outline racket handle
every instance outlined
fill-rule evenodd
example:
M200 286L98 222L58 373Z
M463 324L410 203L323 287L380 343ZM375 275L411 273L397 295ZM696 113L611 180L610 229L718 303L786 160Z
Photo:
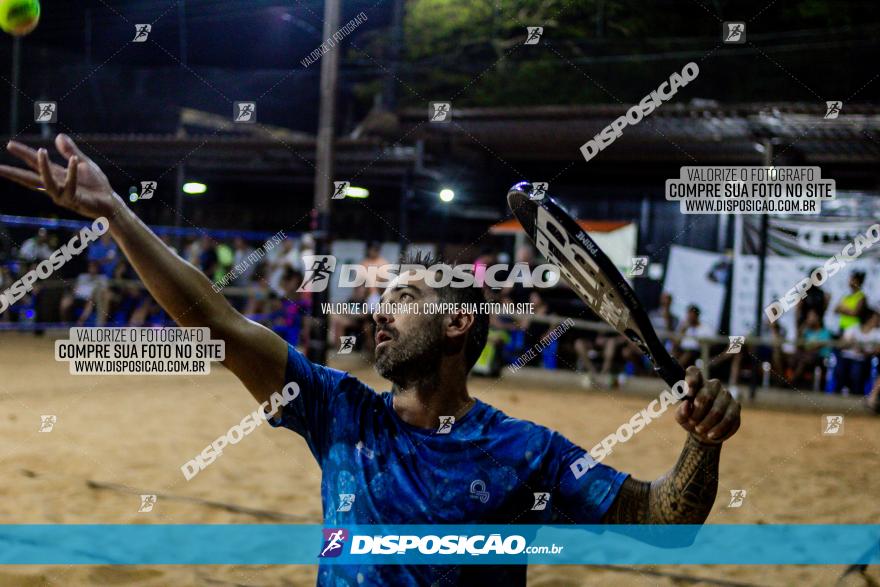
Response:
M669 357L669 361L665 361L663 365L655 368L655 373L662 379L672 388L679 382L685 380L685 371L675 359ZM693 396L689 394L683 398L686 401L693 401Z

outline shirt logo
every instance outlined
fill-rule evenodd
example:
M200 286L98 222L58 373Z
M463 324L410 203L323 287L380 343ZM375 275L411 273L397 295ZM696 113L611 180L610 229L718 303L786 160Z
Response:
M470 494L471 498L478 499L482 503L487 503L489 499L490 495L488 491L486 491L486 485L483 481L478 479L472 482L470 488Z

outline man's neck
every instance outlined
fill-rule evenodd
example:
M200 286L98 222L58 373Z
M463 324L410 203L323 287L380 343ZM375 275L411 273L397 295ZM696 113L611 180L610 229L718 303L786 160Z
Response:
M464 416L474 405L475 400L469 396L466 384L466 376L459 371L457 374L448 373L442 367L439 372L430 377L424 377L393 386L393 407L398 416L409 425L426 429L435 429L439 427L441 417L454 416L457 420Z

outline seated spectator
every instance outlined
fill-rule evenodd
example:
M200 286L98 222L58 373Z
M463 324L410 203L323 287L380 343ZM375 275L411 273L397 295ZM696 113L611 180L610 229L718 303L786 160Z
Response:
M679 322L679 318L672 312L671 308L673 299L671 294L667 292L663 292L660 297L659 303L659 307L649 313L649 318L655 329L659 332L664 332L673 333L677 330Z
M793 380L796 384L803 379L805 375L816 374L819 376L814 376L814 388L818 389L825 378L826 362L832 353L832 348L821 344L833 340L832 332L823 326L819 312L815 309L811 309L806 315L804 323L801 328L800 338L804 341L799 345L799 351L796 355Z
M275 304L270 314L269 318L273 330L290 344L296 346L302 343L303 347L309 342L306 330L310 311L310 304L298 290L303 280L303 273L290 269L281 281L285 291L285 296L280 298L280 302Z
M700 317L700 310L698 306L692 304L688 307L684 322L679 328L674 349L674 355L683 368L694 365L700 357L701 347L698 338L714 336L714 332L710 327L701 322Z
M87 272L79 275L76 280L72 293L65 294L62 298L60 306L61 319L66 322L71 321L74 316L78 315L76 323L81 326L90 318L97 306L99 310L95 320L98 325L102 325L106 319L107 297L109 293L107 276L101 274L99 264L92 260L88 265Z
M253 253L254 249L248 245L244 238L240 237L235 237L234 242L233 267L239 268L240 274L231 282L236 286L245 286L249 284L256 269L256 264L245 260Z
M546 335L558 325L544 320L535 320L534 317L545 317L550 314L548 305L537 291L532 291L530 295L530 301L533 305L534 314L524 320L523 326L525 331L525 338L523 351L536 347ZM541 352L543 367L549 369L556 369L558 339L548 344Z
M19 250L18 255L19 259L28 263L32 263L48 259L52 253L52 249L49 243L49 237L46 228L40 228L35 236L27 239L23 242Z
M841 339L844 344L839 353L839 357L835 370L835 379L834 392L846 395L850 393L860 395L864 394L870 367L870 356L875 353L880 345L880 315L865 305L859 318L859 324L854 325L845 330Z
M660 297L660 303L659 307L649 313L649 319L657 332L661 340L668 352L672 352L674 346L671 338L677 330L679 325L679 317L672 313L671 307L673 299L671 294L667 292L663 292Z
M109 278L113 277L115 268L120 256L116 245L108 231L99 240L90 244L87 255L88 261L93 261L97 263L101 274Z

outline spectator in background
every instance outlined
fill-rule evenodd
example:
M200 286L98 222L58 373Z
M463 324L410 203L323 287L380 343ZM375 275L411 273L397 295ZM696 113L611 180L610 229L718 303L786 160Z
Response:
M220 282L232 268L234 256L232 248L224 242L216 242L214 249L216 261L212 279L214 283Z
M291 268L285 275L282 282L285 294L274 306L269 318L272 325L272 329L290 344L297 346L301 343L305 347L308 343L307 329L310 304L297 290L303 282L303 274Z
M304 234L301 239L300 244L299 251L295 261L295 269L304 273L306 270L305 263L303 257L315 255L316 245L314 238L311 234Z
M517 281L509 288L505 292L509 297L512 302L521 304L528 303L530 294L530 288L525 287L521 282ZM524 263L528 265L531 272L535 267L535 258L534 249L528 245L523 245L517 249L514 261L515 264Z
M834 311L840 315L839 322L839 327L840 333L844 333L848 329L860 323L860 317L864 311L866 304L865 294L861 289L865 279L865 275L864 271L857 270L852 272L849 282L851 293L843 297Z
M658 332L675 333L678 327L679 319L671 310L673 298L671 294L665 291L660 294L659 307L649 313L649 318L653 326Z
M793 380L796 384L803 379L806 374L814 374L814 389L818 389L825 377L826 361L831 355L832 349L822 344L832 340L833 336L830 330L824 327L821 321L819 312L814 308L809 310L802 326L800 337L803 341L799 346L799 352L795 355Z
M700 355L700 345L699 338L712 336L715 334L711 328L701 322L700 317L701 312L698 306L692 304L688 306L684 322L679 329L674 353L679 363L684 368L695 364Z
M550 315L549 306L538 292L533 290L530 296L530 301L533 305L534 314L526 317L524 321L525 337L525 350L533 348L552 330L558 326L558 322L552 323L545 320L535 320L536 317L546 317ZM543 368L556 369L556 354L558 347L558 339L548 344L541 352Z
M184 257L188 262L197 267L200 267L200 260L202 249L201 244L201 240L199 239L187 237L184 242L183 248L184 250Z
M796 319L798 327L799 338L803 337L800 334L807 320L808 315L812 310L817 313L820 324L824 323L825 314L830 302L830 295L821 289L821 287L815 285L806 291L806 295L797 306L797 314ZM812 275L817 268L809 273Z
M118 249L109 232L106 232L98 241L91 243L88 249L88 261L92 261L98 264L100 273L109 278L113 277L115 268L119 258Z
M35 236L27 239L23 242L19 250L18 255L19 259L29 263L33 263L48 259L52 253L52 249L49 243L49 237L46 228L40 228Z
M235 237L233 242L234 250L232 263L233 267L238 267L241 272L233 281L233 285L240 286L244 286L250 283L252 277L256 269L256 263L244 263L248 256L254 252L254 249L249 246L243 237Z
M99 327L104 324L106 317L108 289L108 278L101 274L99 264L94 261L89 261L87 272L79 275L76 280L72 294L68 293L63 296L60 305L61 320L66 322L71 321L74 315L78 312L77 325L81 326L86 323L97 307L96 323Z
M216 250L216 242L207 234L203 234L200 239L198 266L207 277L212 280L217 270L218 262L218 258Z
M269 262L269 276L268 281L271 291L281 298L285 295L285 291L283 282L286 274L291 270L295 270L300 263L300 253L296 248L293 239L289 238L285 238L282 242L280 247L276 247L272 249L273 253Z
M835 369L835 393L852 393L858 395L863 395L870 367L869 357L876 352L880 343L880 316L872 309L864 305L858 322L845 330L841 339L844 344L840 352L840 356Z

